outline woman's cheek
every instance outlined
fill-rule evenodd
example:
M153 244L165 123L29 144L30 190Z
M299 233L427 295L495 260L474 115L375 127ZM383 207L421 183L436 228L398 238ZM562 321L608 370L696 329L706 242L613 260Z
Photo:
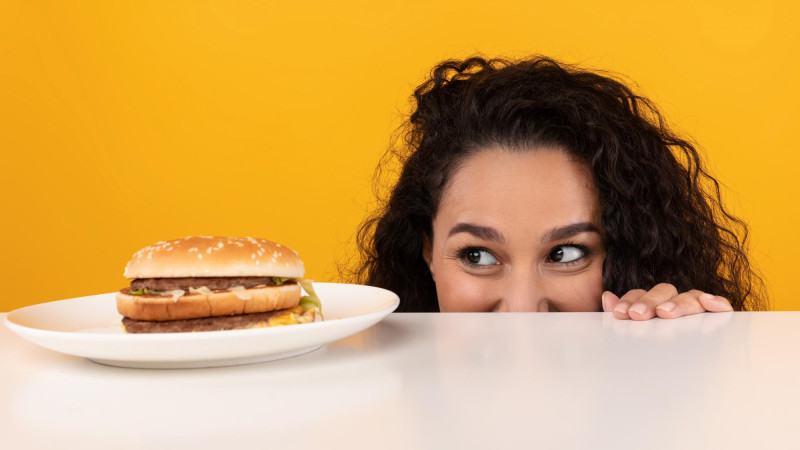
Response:
M581 312L602 311L601 299L602 293L602 263L597 267L571 277L556 277L552 291L554 294L549 299L555 309L559 311L568 312Z
M474 311L490 311L495 302L491 295L493 282L490 277L470 275L459 268L447 267L437 273L435 279L440 311L445 312Z

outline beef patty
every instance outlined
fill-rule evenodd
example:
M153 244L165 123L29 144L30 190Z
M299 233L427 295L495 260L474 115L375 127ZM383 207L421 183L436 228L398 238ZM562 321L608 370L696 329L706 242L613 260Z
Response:
M225 290L235 286L242 286L245 288L249 288L261 285L268 286L276 285L272 277L187 277L185 278L143 278L132 280L130 288L133 291L138 291L144 288L157 291L166 291L179 289L184 290L191 288L199 288L205 285L208 289L215 290Z
M270 319L287 313L287 311L294 313L297 323L305 323L314 322L316 313L312 310L306 311L298 307L288 310L281 310L230 316L214 317L167 321L162 322L133 320L126 317L121 321L127 333L161 333L184 332L216 331L221 330L241 329L264 326L271 326Z

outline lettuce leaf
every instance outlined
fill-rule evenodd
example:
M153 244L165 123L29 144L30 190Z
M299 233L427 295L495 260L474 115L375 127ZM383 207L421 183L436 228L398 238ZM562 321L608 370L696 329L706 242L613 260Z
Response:
M285 283L286 282L291 280L291 278L273 277L272 279L276 286L279 286Z
M306 291L307 295L301 297L299 305L305 310L314 309L318 312L324 321L321 302L312 285L312 280L304 279L297 279L298 284Z

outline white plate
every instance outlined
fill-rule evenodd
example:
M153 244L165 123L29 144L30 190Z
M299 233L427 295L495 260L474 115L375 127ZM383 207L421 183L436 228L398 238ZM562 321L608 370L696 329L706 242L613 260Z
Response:
M121 317L116 310L115 293L96 295L34 305L15 310L7 315L6 324L13 332L33 343L54 351L87 358L99 363L123 367L146 368L190 368L235 365L273 360L305 353L368 328L381 320L400 304L397 295L387 290L360 285L327 283L314 283L314 287L322 302L325 321L305 324L267 328L188 333L125 334L121 326Z

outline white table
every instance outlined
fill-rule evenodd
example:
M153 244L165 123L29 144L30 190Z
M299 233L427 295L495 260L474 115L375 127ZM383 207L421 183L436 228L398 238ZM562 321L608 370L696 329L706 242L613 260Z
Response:
M39 348L0 326L0 448L151 449L338 448L400 449L603 448L729 448L745 449L800 448L800 312L704 314L675 320L619 321L604 313L499 314L392 314L379 325L305 355L273 362L224 368L179 370L141 370L109 367Z

